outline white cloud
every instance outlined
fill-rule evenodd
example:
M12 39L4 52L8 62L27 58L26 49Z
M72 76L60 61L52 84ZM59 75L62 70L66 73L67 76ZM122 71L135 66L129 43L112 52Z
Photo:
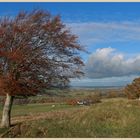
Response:
M66 24L72 31L74 33L79 36L79 39L82 44L87 45L94 45L95 43L104 42L114 42L123 41L127 41L131 40L132 41L140 41L140 22L109 22L105 23L101 22L87 22L83 23L66 23Z
M96 52L92 53L89 57L86 64L85 68L86 74L87 77L92 78L96 78L113 77L127 76L132 75L140 75L140 55L137 56L132 58L125 58L124 54L120 53L117 52L114 48L108 47L109 48L105 48L97 49Z
M92 53L89 57L85 67L86 75L90 78L85 81L84 79L74 83L75 86L77 84L75 83L80 83L84 85L89 85L91 82L91 85L96 85L96 83L99 85L104 85L105 83L109 83L110 85L115 82L118 77L118 82L117 80L118 85L121 83L127 83L131 81L136 77L140 76L140 55L130 54L124 54L119 52L113 48L109 47L107 48L97 49L95 53ZM122 21L120 22L90 22L80 23L82 22L74 23L67 23L67 26L71 29L74 34L78 35L81 44L87 46L92 47L98 43L110 43L108 44L119 42L140 41L140 21L136 22L137 21L127 22ZM108 81L104 79L108 78ZM130 75L132 76L130 79ZM99 79L99 83L97 79ZM113 79L111 78L114 77Z

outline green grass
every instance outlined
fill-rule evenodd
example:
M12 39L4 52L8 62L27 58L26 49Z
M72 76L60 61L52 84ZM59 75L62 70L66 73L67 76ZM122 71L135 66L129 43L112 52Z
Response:
M113 100L115 101L110 101L100 104L94 105L86 109L73 114L72 114L70 119L65 118L61 120L58 119L54 120L53 119L48 121L43 119L42 124L46 124L45 125L48 130L47 136L50 137L140 137L140 117L139 119L140 113L140 107L138 106L127 106L126 102L123 100ZM40 125L40 121L39 120L38 125Z
M74 106L67 105L62 103L62 104L55 103L53 104L32 104L24 105L21 107L20 105L16 105L13 107L12 116L20 116L24 114L26 115L38 113L43 113L44 111L44 113L49 111L53 111L63 109L71 108ZM55 105L55 107L53 107L51 106Z
M73 106L62 104L56 104L56 108L52 108L52 104L34 104L23 106L14 106L13 111L13 117L17 115L23 115L21 112L25 113L34 113L34 114L39 112L42 113L48 112L48 115L42 119L34 120L21 123L21 133L17 135L11 135L15 132L15 130L11 132L12 134L8 134L4 137L48 137L59 138L64 137L71 138L75 137L84 138L88 137L97 138L107 137L114 138L130 138L134 137L135 138L139 138L140 136L140 105L139 101L130 101L126 99L120 98L116 98L114 99L105 99L100 103L89 106L77 107L79 106ZM0 129L0 134L4 131ZM16 112L20 112L20 113L19 114Z
M17 105L13 105L12 110L12 117L17 116L21 116L33 114L40 113L45 113L49 111L52 111L65 109L70 108L72 108L76 107L74 106L68 105L64 103L58 104L60 103L50 103L46 104L33 104ZM2 115L2 106L0 106L0 115ZM78 107L80 106L75 106L77 107ZM54 107L52 106L55 105Z

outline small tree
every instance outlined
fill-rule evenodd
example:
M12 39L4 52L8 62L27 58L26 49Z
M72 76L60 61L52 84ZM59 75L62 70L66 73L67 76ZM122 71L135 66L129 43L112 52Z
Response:
M140 78L137 78L133 80L132 84L127 85L125 88L125 92L128 98L131 99L135 99L140 98Z
M44 88L50 87L59 80L65 82L69 81L69 78L80 77L83 73L80 67L84 65L80 57L78 52L84 50L81 46L77 41L77 37L70 32L61 21L59 16L52 17L48 12L39 10L35 10L29 13L25 12L21 12L15 17L5 17L0 19L0 95L6 96L5 104L3 110L2 120L1 127L10 127L10 118L12 104L14 96L26 96L35 95Z

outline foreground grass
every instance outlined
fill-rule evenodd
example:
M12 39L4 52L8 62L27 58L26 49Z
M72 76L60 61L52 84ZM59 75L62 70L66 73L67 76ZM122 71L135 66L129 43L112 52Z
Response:
M130 137L140 137L140 106L139 101L129 101L126 99L117 98L115 99L106 99L102 101L102 103L95 104L90 106L85 106L81 107L64 105L65 104L59 105L53 111L51 105L42 104L38 105L28 105L28 110L33 113L38 112L36 115L39 117L33 120L34 116L30 116L30 120L25 119L24 121L20 123L3 137L51 137L55 138L62 137L84 137L82 138L89 137L97 138L104 137L125 137L123 138ZM21 108L17 106L13 107L13 112L16 113L16 111L21 111ZM13 116L14 117L20 120L20 114ZM22 112L28 111L24 108L22 108ZM0 133L4 133L2 129L0 129Z

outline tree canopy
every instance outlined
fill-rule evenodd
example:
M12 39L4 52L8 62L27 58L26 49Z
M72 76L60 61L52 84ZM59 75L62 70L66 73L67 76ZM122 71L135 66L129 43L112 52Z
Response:
M136 99L140 97L140 78L137 78L133 80L133 82L125 87L125 92L127 95L129 99Z
M67 83L69 80L69 78L80 77L83 73L81 68L84 64L80 56L79 55L79 51L84 51L84 48L79 44L77 40L77 36L73 35L70 31L61 21L60 16L53 16L48 12L40 10L35 10L31 12L21 12L15 17L5 17L0 19L0 92L1 95L6 95L7 93L12 96L17 95L33 95L39 92L42 88L46 88L51 86L59 82Z

